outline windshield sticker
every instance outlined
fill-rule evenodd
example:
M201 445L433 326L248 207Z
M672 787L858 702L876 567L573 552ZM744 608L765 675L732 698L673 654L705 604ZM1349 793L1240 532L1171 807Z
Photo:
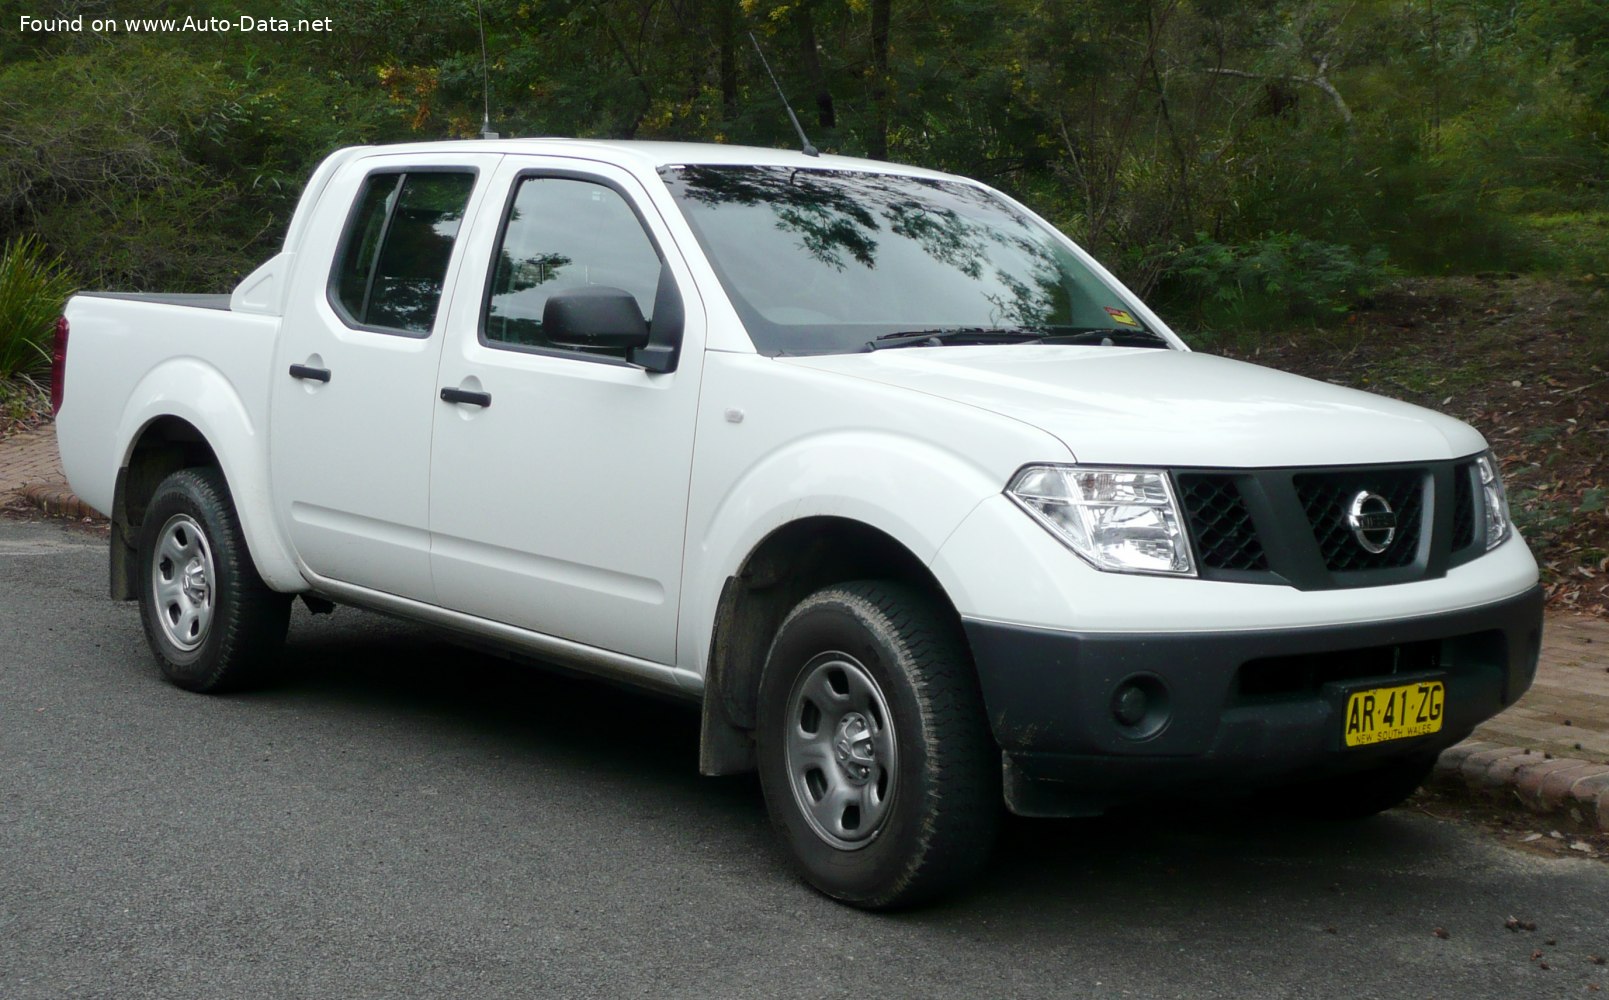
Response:
M1104 309L1114 322L1124 325L1138 328L1142 326L1128 311L1108 306Z

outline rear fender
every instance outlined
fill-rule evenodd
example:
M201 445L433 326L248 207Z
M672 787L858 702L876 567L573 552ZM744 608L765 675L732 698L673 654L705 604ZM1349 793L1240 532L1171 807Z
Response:
M278 531L272 515L272 496L267 479L268 445L264 429L255 425L246 406L225 375L215 367L193 356L166 361L147 374L134 389L118 423L117 438L122 444L120 467L127 467L143 431L161 417L175 417L193 425L211 448L226 479L255 566L268 587L285 593L306 590L308 585L297 568L290 549Z

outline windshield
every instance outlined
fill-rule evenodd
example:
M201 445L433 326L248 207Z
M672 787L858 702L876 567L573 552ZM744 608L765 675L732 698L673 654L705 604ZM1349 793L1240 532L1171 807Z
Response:
M945 330L1145 330L1124 301L1071 252L1058 236L985 189L966 183L868 172L749 166L680 166L661 171L761 353L773 355L831 354L863 350L880 336Z

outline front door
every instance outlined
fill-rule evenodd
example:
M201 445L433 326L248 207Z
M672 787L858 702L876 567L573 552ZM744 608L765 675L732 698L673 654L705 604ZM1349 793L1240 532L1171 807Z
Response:
M665 664L673 663L687 497L702 355L704 317L689 276L644 188L627 172L591 162L508 158L498 173L498 189L505 208L497 226L477 226L469 241L469 258L490 273L465 274L464 288L485 289L478 301L465 294L453 304L438 386L458 395L437 405L430 482L432 564L440 603L455 610ZM683 321L683 341L676 370L653 374L629 363L623 352L585 351L556 346L542 337L543 306L553 293L585 286L614 287L632 293L650 324Z
M270 460L276 512L304 570L313 576L433 602L428 535L429 461L444 320L462 258L460 227L476 210L500 156L444 154L426 158L366 157L347 165L324 192L319 209L344 215L344 223L313 225L298 252L301 262L334 261L330 268L302 264L289 296L270 379Z

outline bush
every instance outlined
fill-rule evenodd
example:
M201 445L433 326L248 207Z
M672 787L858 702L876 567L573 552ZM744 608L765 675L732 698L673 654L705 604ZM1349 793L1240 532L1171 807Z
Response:
M48 257L31 235L7 243L0 253L0 379L28 374L48 366L50 354L47 348L53 325L67 297L76 289L59 257Z
M226 63L155 35L105 37L89 51L0 66L0 240L27 232L45 233L74 273L89 286L125 290L222 292L272 254L315 162L337 146L394 138L407 130L378 87L357 88L289 61L261 61L229 45Z
M1183 310L1202 326L1245 330L1265 328L1294 320L1312 322L1339 317L1368 299L1380 284L1398 273L1378 247L1361 254L1349 246L1316 241L1290 233L1276 233L1246 244L1228 245L1199 234L1196 243L1177 252L1166 269L1161 296Z

